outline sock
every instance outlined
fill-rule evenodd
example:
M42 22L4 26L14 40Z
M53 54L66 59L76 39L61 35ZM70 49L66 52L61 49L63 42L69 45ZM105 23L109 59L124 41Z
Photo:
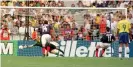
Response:
M126 56L124 57L129 58L129 51L130 53L129 47L125 47L126 51Z
M60 54L60 56L64 57L64 55Z
M122 55L122 47L119 47L119 56L121 59Z
M64 57L64 55L57 53L55 53L55 55Z
M96 49L96 57L98 57L98 49Z
M63 55L64 53L65 52L60 49L56 49L59 50L61 52L62 52Z
M42 54L46 53L45 52L45 48L42 48Z
M43 54L43 57L45 57L45 54Z
M48 46L46 48L48 53L50 51L50 47Z
M102 49L102 53L101 55L102 57L105 51L105 49Z
M48 55L49 54L44 55L46 54L43 54L43 57L47 57Z
M54 54L58 56L60 54L56 53Z
M126 53L129 54L130 50L129 51L129 47L124 48L126 49Z

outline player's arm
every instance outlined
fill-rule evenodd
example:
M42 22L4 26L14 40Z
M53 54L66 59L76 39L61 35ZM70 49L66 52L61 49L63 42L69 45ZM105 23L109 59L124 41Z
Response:
M131 40L132 38L132 32L130 27L129 29L129 36Z
M103 34L102 37L100 39L101 42L103 42Z
M20 45L19 48L19 49L30 48L35 47L33 46L37 46L40 45L36 42L35 44L29 45L23 45L25 46Z
M23 48L31 48L37 45L35 44L31 45L24 45Z
M120 27L120 22L118 22L117 29L117 37L119 35Z

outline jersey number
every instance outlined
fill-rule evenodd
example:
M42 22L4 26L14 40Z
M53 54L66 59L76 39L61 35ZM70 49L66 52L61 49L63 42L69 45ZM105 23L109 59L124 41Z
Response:
M43 26L45 27L43 28L46 33L48 30L47 26Z
M126 24L121 25L123 26L123 29L125 32L126 28Z
M108 41L112 41L111 37L113 36L109 35L111 34L107 35L108 39Z

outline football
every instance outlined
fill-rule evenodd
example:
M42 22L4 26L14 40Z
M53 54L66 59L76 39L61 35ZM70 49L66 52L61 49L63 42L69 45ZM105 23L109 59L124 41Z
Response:
M23 46L21 45L20 44L19 49L23 49Z

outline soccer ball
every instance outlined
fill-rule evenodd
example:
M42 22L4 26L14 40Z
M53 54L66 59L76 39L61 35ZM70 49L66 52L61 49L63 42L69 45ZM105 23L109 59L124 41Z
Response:
M19 49L23 49L23 46L21 45L20 44Z

